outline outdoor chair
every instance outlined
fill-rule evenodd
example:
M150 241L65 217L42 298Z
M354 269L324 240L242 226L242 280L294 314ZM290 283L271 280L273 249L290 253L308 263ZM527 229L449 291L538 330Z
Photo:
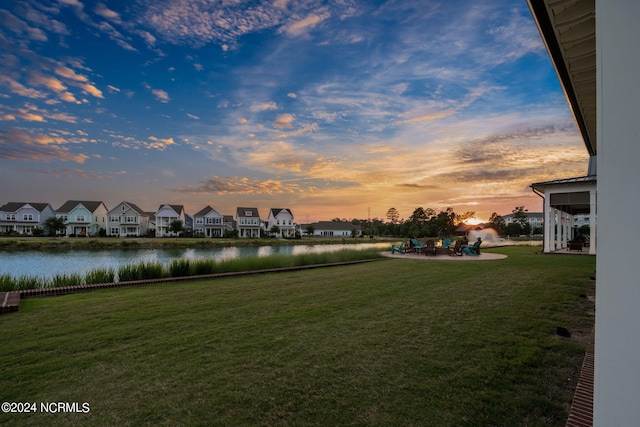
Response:
M583 248L583 242L580 240L573 240L568 242L568 250L571 251L573 250L580 251L582 252Z
M462 248L461 252L462 254L473 255L475 256L480 255L480 246L482 242L478 240L471 246L467 246Z
M456 241L453 248L449 247L449 255L452 256L462 256L461 247L462 249L462 240L456 240Z
M425 245L420 243L417 239L411 239L411 241L413 245L414 252L419 253L421 253L422 249L426 246Z
M428 240L425 242L425 246L423 249L425 256L428 255L434 255L434 257L437 253L436 249L435 242L434 240Z
M448 248L451 242L451 240L449 239L444 239L442 245L443 248Z

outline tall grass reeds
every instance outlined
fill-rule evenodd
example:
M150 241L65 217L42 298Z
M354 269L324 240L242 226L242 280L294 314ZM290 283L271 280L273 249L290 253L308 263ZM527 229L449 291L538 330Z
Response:
M85 283L88 284L111 283L115 281L115 270L111 268L107 268L105 269L101 269L93 270L89 272L85 275Z
M190 274L191 262L189 259L181 258L183 259L177 259L172 261L169 266L169 273L170 277L182 277L192 275Z
M139 275L138 279L143 280L158 279L166 276L164 269L163 264L159 262L145 262L137 266L139 269Z
M1 274L0 277L0 292L9 292L15 290L15 285L14 280L10 275L6 274Z
M65 274L55 274L48 282L49 287L55 287L78 286L84 284L84 276L80 274L75 273Z

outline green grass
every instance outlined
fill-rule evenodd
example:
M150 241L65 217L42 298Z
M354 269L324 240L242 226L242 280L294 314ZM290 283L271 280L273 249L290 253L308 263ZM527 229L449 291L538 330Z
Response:
M39 402L89 402L90 414L0 414L0 425L163 425L298 426L313 425L564 426L593 319L593 304L583 295L593 295L594 256L540 256L539 248L513 247L488 250L509 255L505 260L474 262L397 259L338 267L93 292L58 297L23 299L19 312L0 316L0 401ZM556 337L555 327L562 325L574 333L570 339Z

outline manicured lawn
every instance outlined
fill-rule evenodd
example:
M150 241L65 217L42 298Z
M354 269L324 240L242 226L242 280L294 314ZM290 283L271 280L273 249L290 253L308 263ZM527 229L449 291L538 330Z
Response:
M109 290L58 297L22 300L20 312L0 316L0 402L89 402L89 414L0 414L0 423L20 425L291 425L311 425L564 426L593 319L592 294L595 257L539 255L535 246L491 249L508 255L508 259L482 262L447 262L396 259L340 267L139 288ZM574 334L569 339L555 336L555 327L564 326Z

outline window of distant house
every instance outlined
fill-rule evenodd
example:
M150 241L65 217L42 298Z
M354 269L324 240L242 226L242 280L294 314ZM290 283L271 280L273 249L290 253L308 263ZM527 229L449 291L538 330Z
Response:
M85 220L85 216L83 215L77 215L76 217L76 221L80 222L84 222Z
M66 221L64 222L68 221L68 215L60 215L59 218L60 218L64 221Z
M33 214L23 214L23 221L33 221Z
M127 216L126 218L126 222L129 223L135 223L136 221L136 217L134 216Z
M7 220L10 221L15 221L16 219L16 215L14 214L7 214Z
M196 224L203 224L203 218L196 218L195 221Z
M125 211L126 208L125 205L122 205L121 208L122 211Z
M113 235L118 235L119 233L119 232L118 228L111 228L110 234Z
M111 216L110 219L111 222L119 222L119 217L117 216Z
M252 212L250 211L245 211L245 216L249 217L252 216Z

